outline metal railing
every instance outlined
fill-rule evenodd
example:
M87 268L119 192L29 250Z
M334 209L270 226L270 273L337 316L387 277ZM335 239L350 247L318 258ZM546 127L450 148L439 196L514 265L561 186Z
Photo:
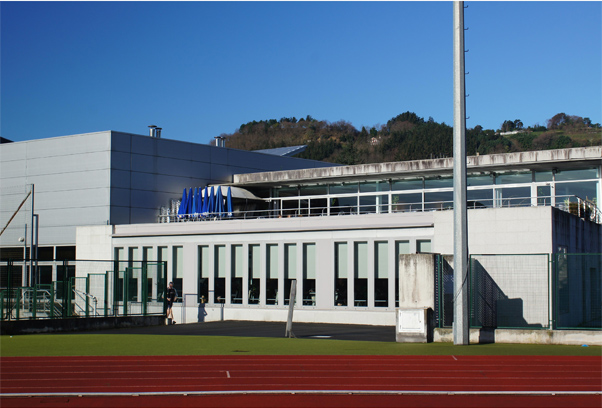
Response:
M403 202L359 204L320 206L312 206L311 201L324 200L328 198L317 199L300 197L296 199L272 199L271 203L277 203L277 208L253 210L236 210L231 213L224 212L214 213L197 213L182 215L174 215L169 212L158 216L159 223L187 222L202 222L236 220L290 218L378 214L385 214L415 212L445 211L453 209L453 200ZM595 201L583 199L574 195L561 195L563 196L513 197L504 197L474 200L468 200L467 209L488 208L510 208L517 207L550 206L554 198L555 203L554 207L582 218L600 224L602 223L602 211L597 206ZM369 196L363 195L359 198L371 198L387 196L382 194ZM397 197L403 195L393 193L392 196ZM297 206L290 205L293 203L301 204Z

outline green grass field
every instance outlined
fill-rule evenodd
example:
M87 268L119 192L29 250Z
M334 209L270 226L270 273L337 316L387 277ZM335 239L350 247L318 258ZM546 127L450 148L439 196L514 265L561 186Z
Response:
M598 346L583 347L579 346L502 344L488 344L464 346L455 346L450 343L413 344L405 343L311 339L203 336L137 335L115 334L42 334L36 335L0 336L0 353L1 357L18 356L97 356L120 355L547 355L602 356L602 347Z

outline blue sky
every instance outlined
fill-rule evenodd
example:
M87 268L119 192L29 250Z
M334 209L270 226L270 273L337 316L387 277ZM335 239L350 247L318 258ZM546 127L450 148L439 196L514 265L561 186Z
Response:
M359 129L385 123L391 118L408 110L438 122L453 123L452 2L1 2L1 136L15 141L108 130L147 134L147 125L162 126L164 138L204 143L223 133L233 133L241 124L256 120L307 115L332 122L345 119ZM521 119L525 125L542 124L559 112L591 118L594 123L602 123L602 2L542 2L465 2L467 92L467 126L498 129L504 120Z

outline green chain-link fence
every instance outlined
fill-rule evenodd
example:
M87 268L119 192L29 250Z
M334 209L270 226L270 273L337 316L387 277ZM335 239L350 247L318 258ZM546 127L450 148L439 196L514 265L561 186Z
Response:
M29 270L25 261L0 261L0 316L2 320L44 319L79 317L98 317L140 315L160 315L165 313L164 296L167 270L165 262L140 262L130 261L128 266L118 262L106 261L73 261L49 262L44 266L56 269L56 276L61 279L45 284L39 284L32 287L21 287L24 272Z

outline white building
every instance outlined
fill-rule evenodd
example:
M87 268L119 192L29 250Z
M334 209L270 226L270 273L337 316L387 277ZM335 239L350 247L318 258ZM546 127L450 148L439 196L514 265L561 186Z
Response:
M168 280L174 281L184 302L176 308L184 322L225 319L275 321L285 321L292 280L297 282L295 321L394 325L396 307L433 307L434 288L419 282L408 288L407 271L400 269L400 255L420 253L452 254L452 198L451 159L236 174L229 185L247 190L261 198L252 211L234 210L233 217L209 217L177 222L84 227L78 229L78 256L112 258L122 262L132 259L168 261ZM602 147L583 148L468 157L469 249L470 254L518 254L601 253L600 211L595 206L601 196L600 168ZM537 267L530 292L545 297L545 304L532 313L525 304L523 319L526 325L549 326L549 271L547 257ZM521 297L521 302L531 302L523 295L501 287L500 291L509 299ZM599 278L588 278L584 281L595 285ZM97 237L94 245L88 245L90 237ZM207 304L198 303L202 295Z

